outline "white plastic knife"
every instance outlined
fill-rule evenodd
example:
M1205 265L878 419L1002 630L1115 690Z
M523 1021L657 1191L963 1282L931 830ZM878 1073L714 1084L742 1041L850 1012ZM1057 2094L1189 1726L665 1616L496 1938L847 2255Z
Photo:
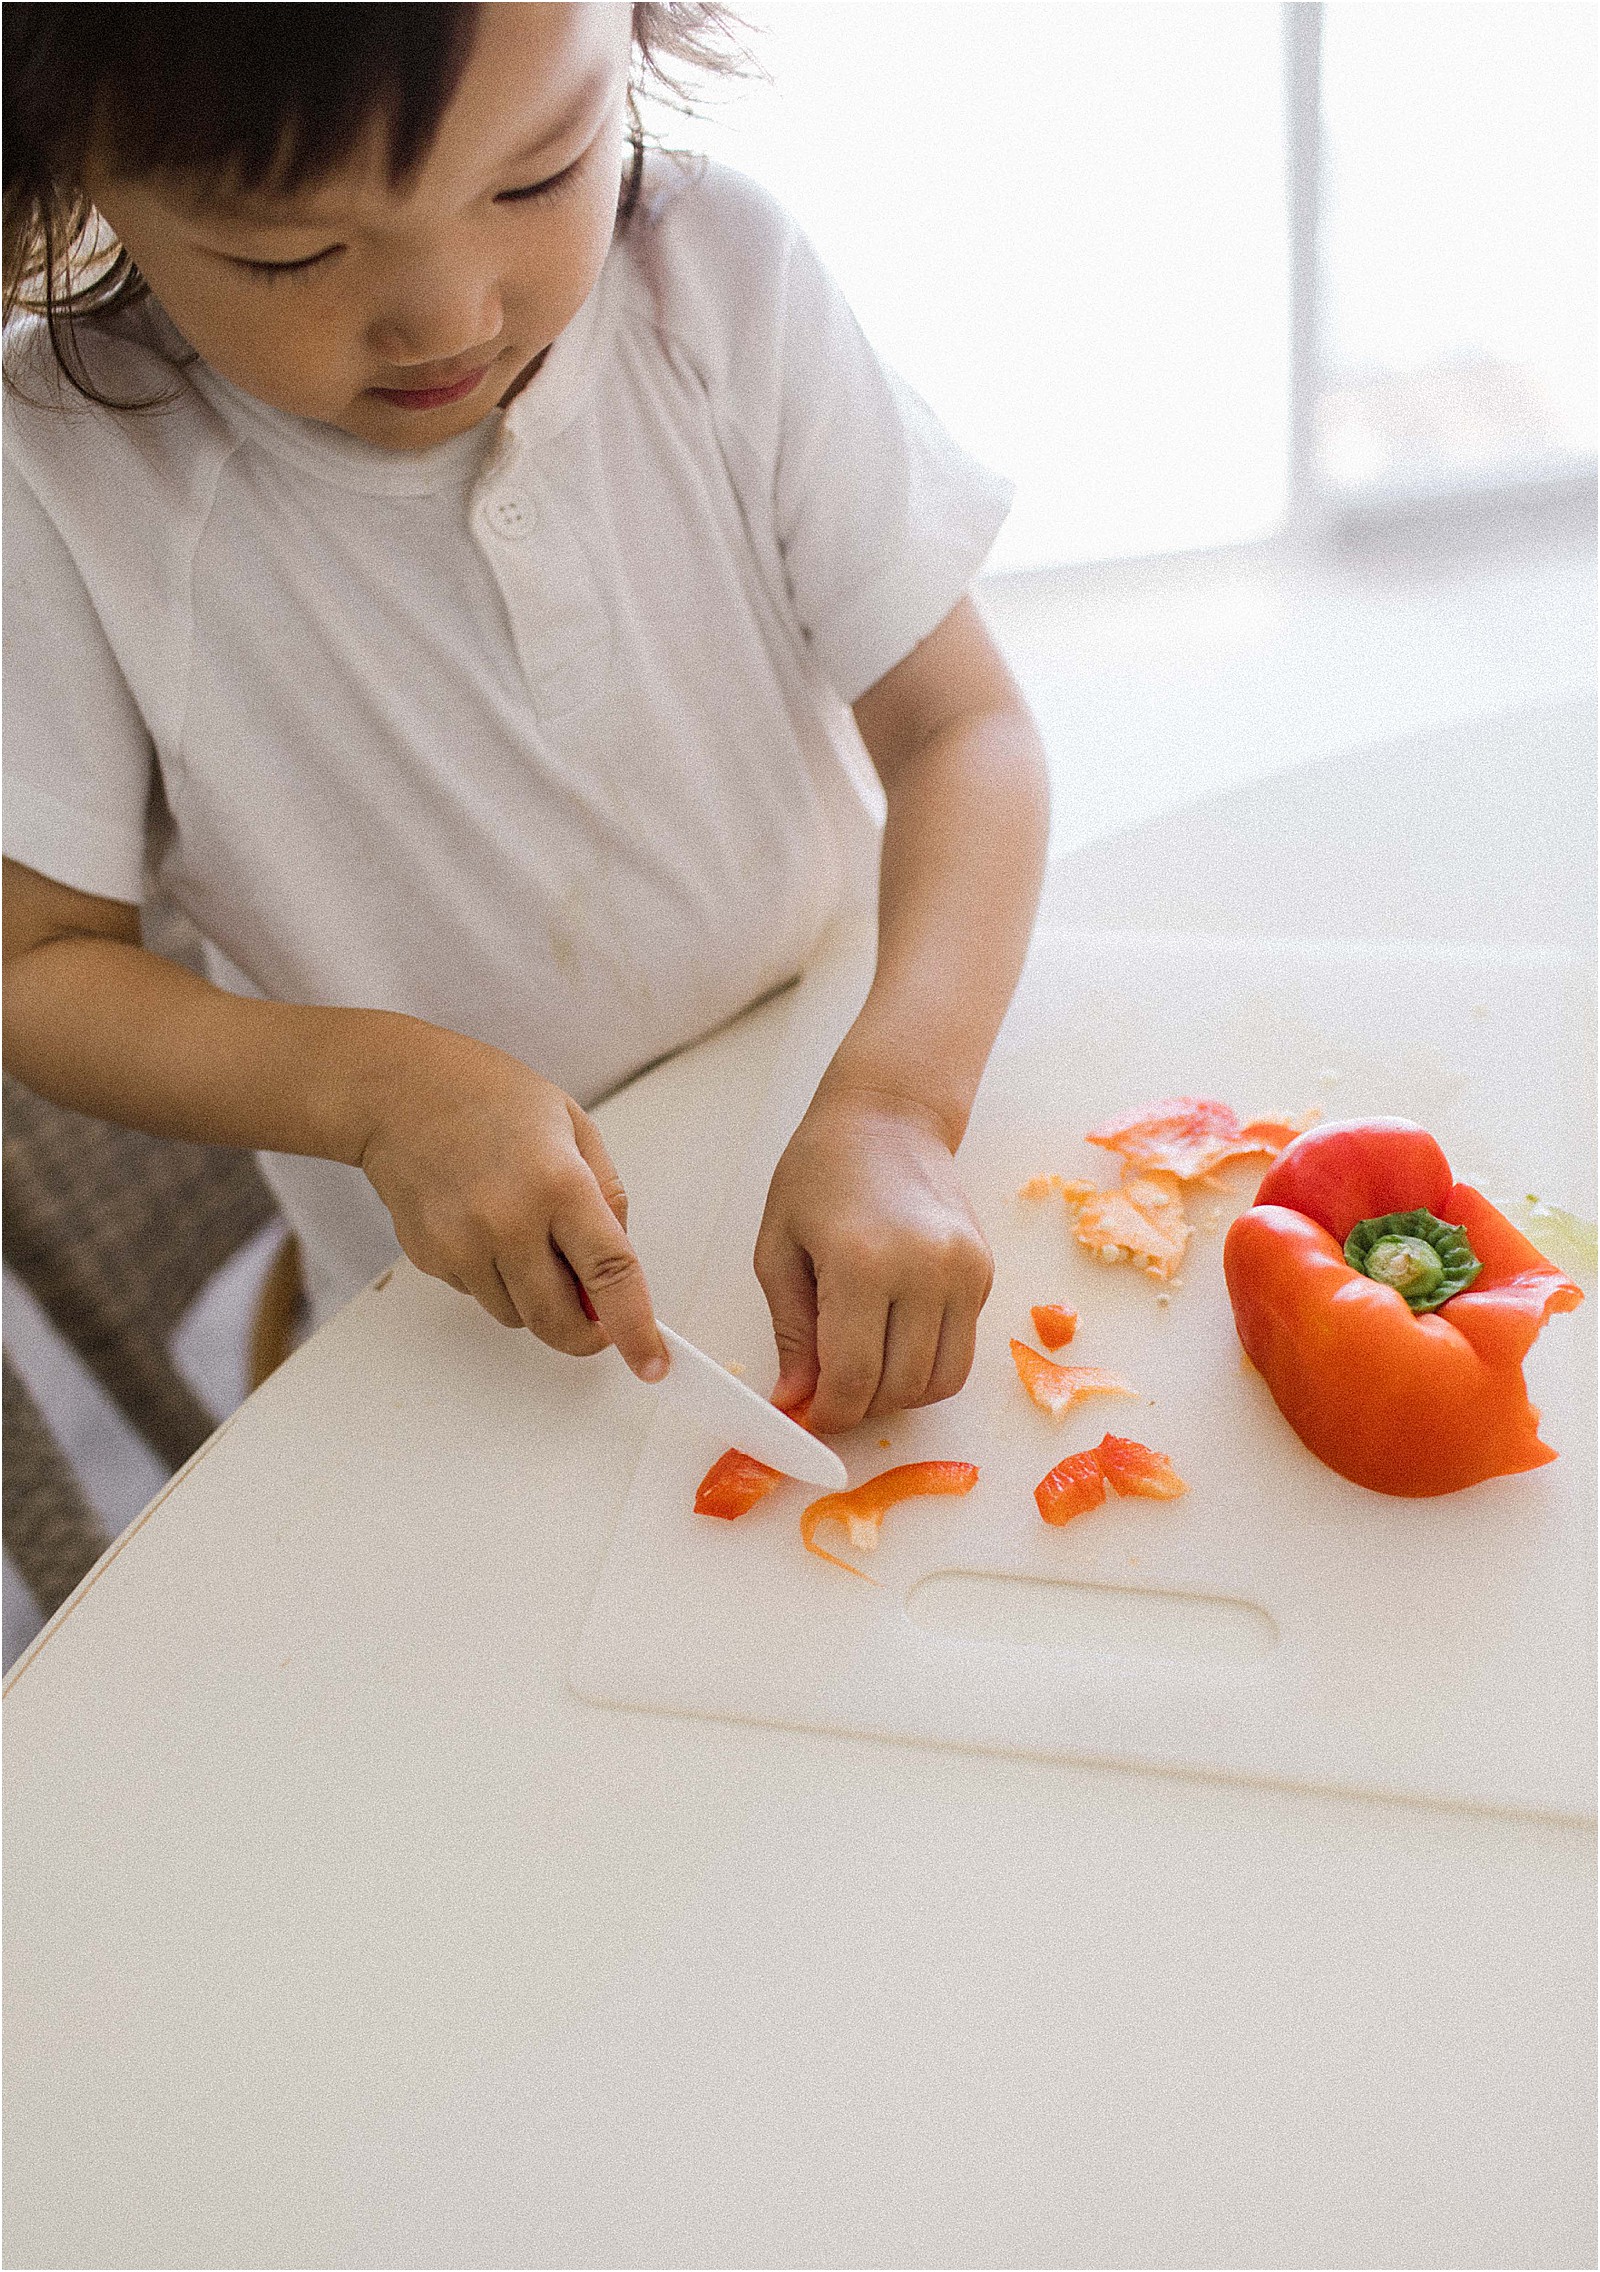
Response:
M844 1464L832 1450L657 1318L656 1324L670 1355L670 1369L657 1388L683 1414L722 1442L785 1473L829 1491L843 1490L849 1481Z

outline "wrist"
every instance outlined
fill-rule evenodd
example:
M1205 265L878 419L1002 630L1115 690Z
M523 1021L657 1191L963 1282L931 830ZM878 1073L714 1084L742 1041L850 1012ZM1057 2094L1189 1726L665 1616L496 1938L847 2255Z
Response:
M964 1135L973 1095L949 1081L930 1080L927 1067L910 1061L909 1053L899 1054L859 1044L848 1035L817 1086L817 1104L847 1104L916 1124L934 1136L953 1155Z
M433 1042L451 1039L424 1021L400 1013L367 1010L328 1011L317 1049L311 1053L305 1094L312 1142L306 1147L321 1156L361 1167L401 1095L413 1087Z

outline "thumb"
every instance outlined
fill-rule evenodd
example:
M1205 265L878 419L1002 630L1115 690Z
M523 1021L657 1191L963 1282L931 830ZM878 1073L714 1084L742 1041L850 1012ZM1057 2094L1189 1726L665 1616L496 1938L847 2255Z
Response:
M756 1274L769 1304L780 1369L771 1400L786 1412L805 1402L816 1389L819 1370L816 1345L817 1296L815 1280L808 1254L786 1235L758 1251L755 1260Z

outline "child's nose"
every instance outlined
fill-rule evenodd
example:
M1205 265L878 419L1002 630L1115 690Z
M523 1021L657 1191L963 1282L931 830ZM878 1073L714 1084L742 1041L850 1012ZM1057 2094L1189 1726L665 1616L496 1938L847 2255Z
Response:
M496 341L502 327L503 313L498 282L456 273L414 278L403 296L393 298L371 329L372 348L386 362L397 365L445 362Z

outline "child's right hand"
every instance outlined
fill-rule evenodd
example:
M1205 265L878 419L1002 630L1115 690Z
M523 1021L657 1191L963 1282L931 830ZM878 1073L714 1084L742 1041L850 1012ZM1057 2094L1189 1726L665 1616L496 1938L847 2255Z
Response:
M398 1037L390 1028L390 1062L378 1085L378 1105L359 1163L391 1214L402 1249L418 1267L471 1295L503 1325L525 1326L548 1345L572 1355L589 1355L613 1343L640 1378L660 1378L667 1366L644 1273L626 1235L627 1197L593 1122L568 1095L518 1061L484 1043L407 1018ZM584 1312L580 1288L592 1302L593 1319Z

